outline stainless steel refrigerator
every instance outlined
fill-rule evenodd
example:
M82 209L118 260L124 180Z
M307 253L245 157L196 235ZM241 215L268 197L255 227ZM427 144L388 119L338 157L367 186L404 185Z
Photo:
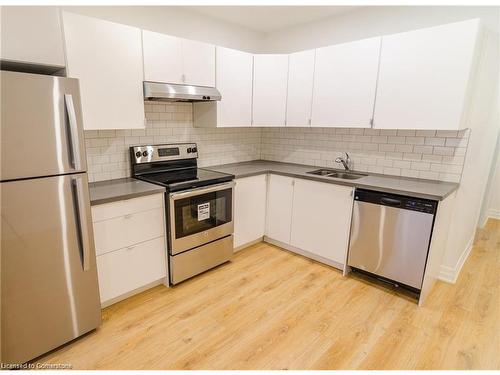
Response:
M87 177L78 79L1 71L1 172L0 177L1 217L1 363L22 363L39 356L99 326L101 321L96 266Z

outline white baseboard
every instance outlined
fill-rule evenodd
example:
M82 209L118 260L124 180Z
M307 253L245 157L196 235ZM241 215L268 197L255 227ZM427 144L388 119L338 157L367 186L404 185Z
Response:
M234 248L233 251L235 253L253 245L263 241L263 237L259 237L259 238Z
M342 271L344 270L344 265L340 263L334 261L301 249L280 241L272 239L264 235L264 241L268 243L279 247L285 250L301 255L305 257L327 265L338 269Z
M487 212L487 217L490 218L500 220L500 210L496 209L494 209L490 208Z
M471 251L473 246L474 236L469 241L466 247L462 253L455 266L453 267L442 265L440 267L440 271L438 279L446 282L454 284L457 280L461 270Z

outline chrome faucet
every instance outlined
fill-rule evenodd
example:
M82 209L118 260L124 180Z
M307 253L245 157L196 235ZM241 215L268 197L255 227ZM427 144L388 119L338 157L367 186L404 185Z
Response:
M347 172L348 171L350 170L349 166L350 162L351 161L348 153L346 151L345 153L346 157L345 159L341 157L337 157L335 160L336 163L342 163L342 164Z

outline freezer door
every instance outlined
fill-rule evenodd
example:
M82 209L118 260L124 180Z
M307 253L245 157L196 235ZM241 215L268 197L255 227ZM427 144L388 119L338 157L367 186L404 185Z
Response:
M431 214L359 201L354 201L348 259L349 265L418 289L421 288L433 224L434 216Z
M82 117L80 107L79 82L75 79L5 71L1 71L1 172L0 181L25 178L80 172L86 170Z
M23 363L57 347L99 326L101 320L94 245L86 173L0 183L1 203L1 357L3 363Z

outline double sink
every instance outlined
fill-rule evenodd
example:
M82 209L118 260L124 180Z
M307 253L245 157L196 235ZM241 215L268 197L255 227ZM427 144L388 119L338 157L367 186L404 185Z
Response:
M325 168L312 171L310 171L305 173L316 175L334 178L337 178L350 180L354 180L367 176L367 174L364 174L356 172L344 171L340 171L333 169L327 169Z

